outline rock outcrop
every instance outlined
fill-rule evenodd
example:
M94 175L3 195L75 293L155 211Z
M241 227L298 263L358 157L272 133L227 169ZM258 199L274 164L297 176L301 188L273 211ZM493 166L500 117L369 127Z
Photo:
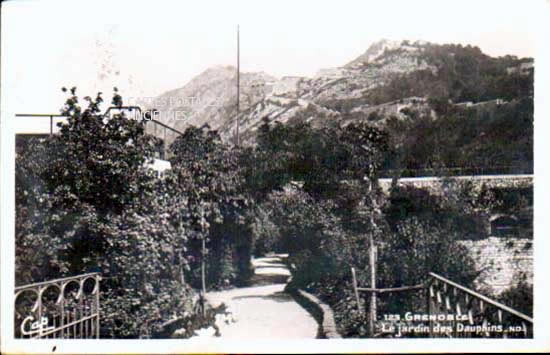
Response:
M289 76L276 78L263 72L253 73L240 73L240 100L239 121L241 142L250 143L254 142L255 132L264 120L284 122L293 121L310 121L314 124L322 125L329 121L337 121L343 124L358 120L367 120L376 125L384 125L388 118L405 119L407 110L413 110L436 117L427 100L435 92L449 92L449 73L450 63L455 60L455 51L462 51L462 56L473 56L467 62L497 61L497 59L486 56L476 48L450 45L436 45L420 41L413 42L381 40L370 46L363 55L340 67L321 69L312 77ZM141 105L150 108L157 108L162 114L160 120L172 127L183 131L189 125L201 126L207 124L221 133L223 139L227 141L233 140L237 123L237 97L236 68L231 66L219 66L206 70L181 88L164 93L151 102ZM407 89L399 86L400 76L422 73L423 82L414 87L415 79L409 79ZM155 131L151 127L150 131L163 138L164 132ZM170 143L174 138L169 132L166 140ZM445 73L439 78L441 67Z

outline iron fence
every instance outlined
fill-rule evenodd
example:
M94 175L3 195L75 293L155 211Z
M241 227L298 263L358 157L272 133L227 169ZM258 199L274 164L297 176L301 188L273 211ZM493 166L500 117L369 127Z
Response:
M427 285L428 301L428 314L437 315L441 317L434 321L430 321L430 335L434 336L434 326L444 330L438 336L478 338L533 338L533 319L518 311L467 288L434 273L429 273L430 280Z
M15 338L65 338L76 339L99 338L100 332L100 283L101 277L98 272L85 274L42 282L16 287L14 296L15 310L15 325L14 334Z
M391 315L379 320L375 310L365 314L369 320L370 335L374 337L396 335L395 329L418 326L418 335L422 337L473 338L533 338L533 319L521 312L434 273L430 272L426 282L418 285L389 288L367 288L358 286L354 268L351 268L354 294L359 312L364 313L363 308L369 303L364 301L358 293L365 292L373 295L370 302L377 302L377 298L384 294L392 294L406 292L421 292L426 295L426 311L410 312L409 319L400 315Z

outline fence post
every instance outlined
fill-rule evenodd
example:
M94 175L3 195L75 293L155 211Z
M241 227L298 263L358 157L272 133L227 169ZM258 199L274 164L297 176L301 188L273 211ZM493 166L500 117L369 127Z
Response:
M98 273L95 278L96 286L97 288L95 297L96 307L97 316L96 319L96 339L100 339L100 285L101 277Z
M351 268L351 269L353 285L354 292L357 304L357 307L360 314L362 314L362 310L361 309L359 293L357 287L357 282L356 275L354 267Z
M65 289L66 283L62 281L60 291L60 301L61 299L60 308L60 324L62 327L65 323L65 297ZM61 338L65 338L65 332L63 329L61 332Z
M432 338L431 337L433 336L432 331L432 322L430 318L431 314L432 314L431 305L431 288L432 288L431 284L428 283L428 284L425 289L426 293L427 310L428 318L428 324L429 330L428 337Z
M373 237L371 235L370 246L370 260L371 286L373 290L376 289L376 264L375 260L376 256L376 248L374 245ZM374 336L375 332L376 312L376 292L372 291L371 294L369 321L369 327L370 335Z
M202 248L201 252L202 256L201 261L201 279L202 287L201 294L202 312L202 316L206 318L206 312L204 302L204 298L206 295L206 274L205 270L206 264L205 257L206 259L206 236L202 235Z

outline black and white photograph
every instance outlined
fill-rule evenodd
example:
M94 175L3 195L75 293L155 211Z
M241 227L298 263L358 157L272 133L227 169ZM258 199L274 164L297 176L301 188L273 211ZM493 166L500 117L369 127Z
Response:
M1 153L2 353L174 353L391 352L550 351L547 265L543 195L545 150L543 81L549 58L541 29L550 9L549 1L175 1L110 1L14 0L1 2Z

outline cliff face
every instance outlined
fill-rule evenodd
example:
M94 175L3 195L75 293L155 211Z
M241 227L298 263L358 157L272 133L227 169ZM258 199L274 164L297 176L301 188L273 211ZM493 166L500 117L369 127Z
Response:
M201 126L207 123L211 128L224 130L236 113L236 99L237 95L236 82L236 68L231 66L218 66L208 69L194 78L184 87L166 92L150 102L139 103L148 109L157 109L159 113L157 119L172 127L182 131L189 125ZM266 91L276 79L264 73L240 73L240 80L241 84L240 91L240 105L242 111L247 109L265 98ZM155 131L155 125L148 125L149 132L163 137L164 131L158 127ZM168 144L174 139L174 135L167 131Z
M278 79L264 73L240 73L240 130L243 143L252 143L257 129L265 119L282 122L304 120L321 126L328 121L338 121L345 124L355 120L367 120L376 125L384 125L388 117L405 118L404 109L414 110L437 117L425 98L441 92L450 97L448 88L456 83L448 69L457 67L456 63L481 66L496 60L481 53L477 48L448 45L441 46L419 41L414 42L381 40L369 47L365 53L341 67L320 69L314 77L285 77ZM218 66L205 71L181 88L164 93L153 102L143 106L161 110L161 121L183 131L187 125L199 126L206 124L219 131L226 141L234 138L236 123L236 68L229 66ZM505 67L514 62L514 58L508 56L502 70L506 74ZM497 64L490 67L492 72L500 73ZM167 135L168 144L175 137ZM456 96L463 95L458 90Z
M284 122L291 120L306 120L321 124L326 120L334 120L343 119L343 113L354 109L355 116L376 110L361 102L365 92L385 83L391 73L401 73L428 68L427 64L416 59L415 52L420 49L400 51L401 43L383 40L374 44L361 56L343 67L322 69L312 78L300 77L285 77L278 79L265 73L240 73L240 124L242 136L245 142L253 139L254 133L261 123L263 118ZM159 120L176 129L183 130L189 125L201 126L205 124L220 131L224 139L229 140L234 136L236 124L236 68L231 66L218 66L209 69L198 75L182 88L169 91L149 102L137 103L149 109L155 108L160 111ZM164 131L149 124L148 131L164 138ZM344 111L337 105L341 102L348 102L348 106ZM176 137L168 131L167 136L168 144Z

